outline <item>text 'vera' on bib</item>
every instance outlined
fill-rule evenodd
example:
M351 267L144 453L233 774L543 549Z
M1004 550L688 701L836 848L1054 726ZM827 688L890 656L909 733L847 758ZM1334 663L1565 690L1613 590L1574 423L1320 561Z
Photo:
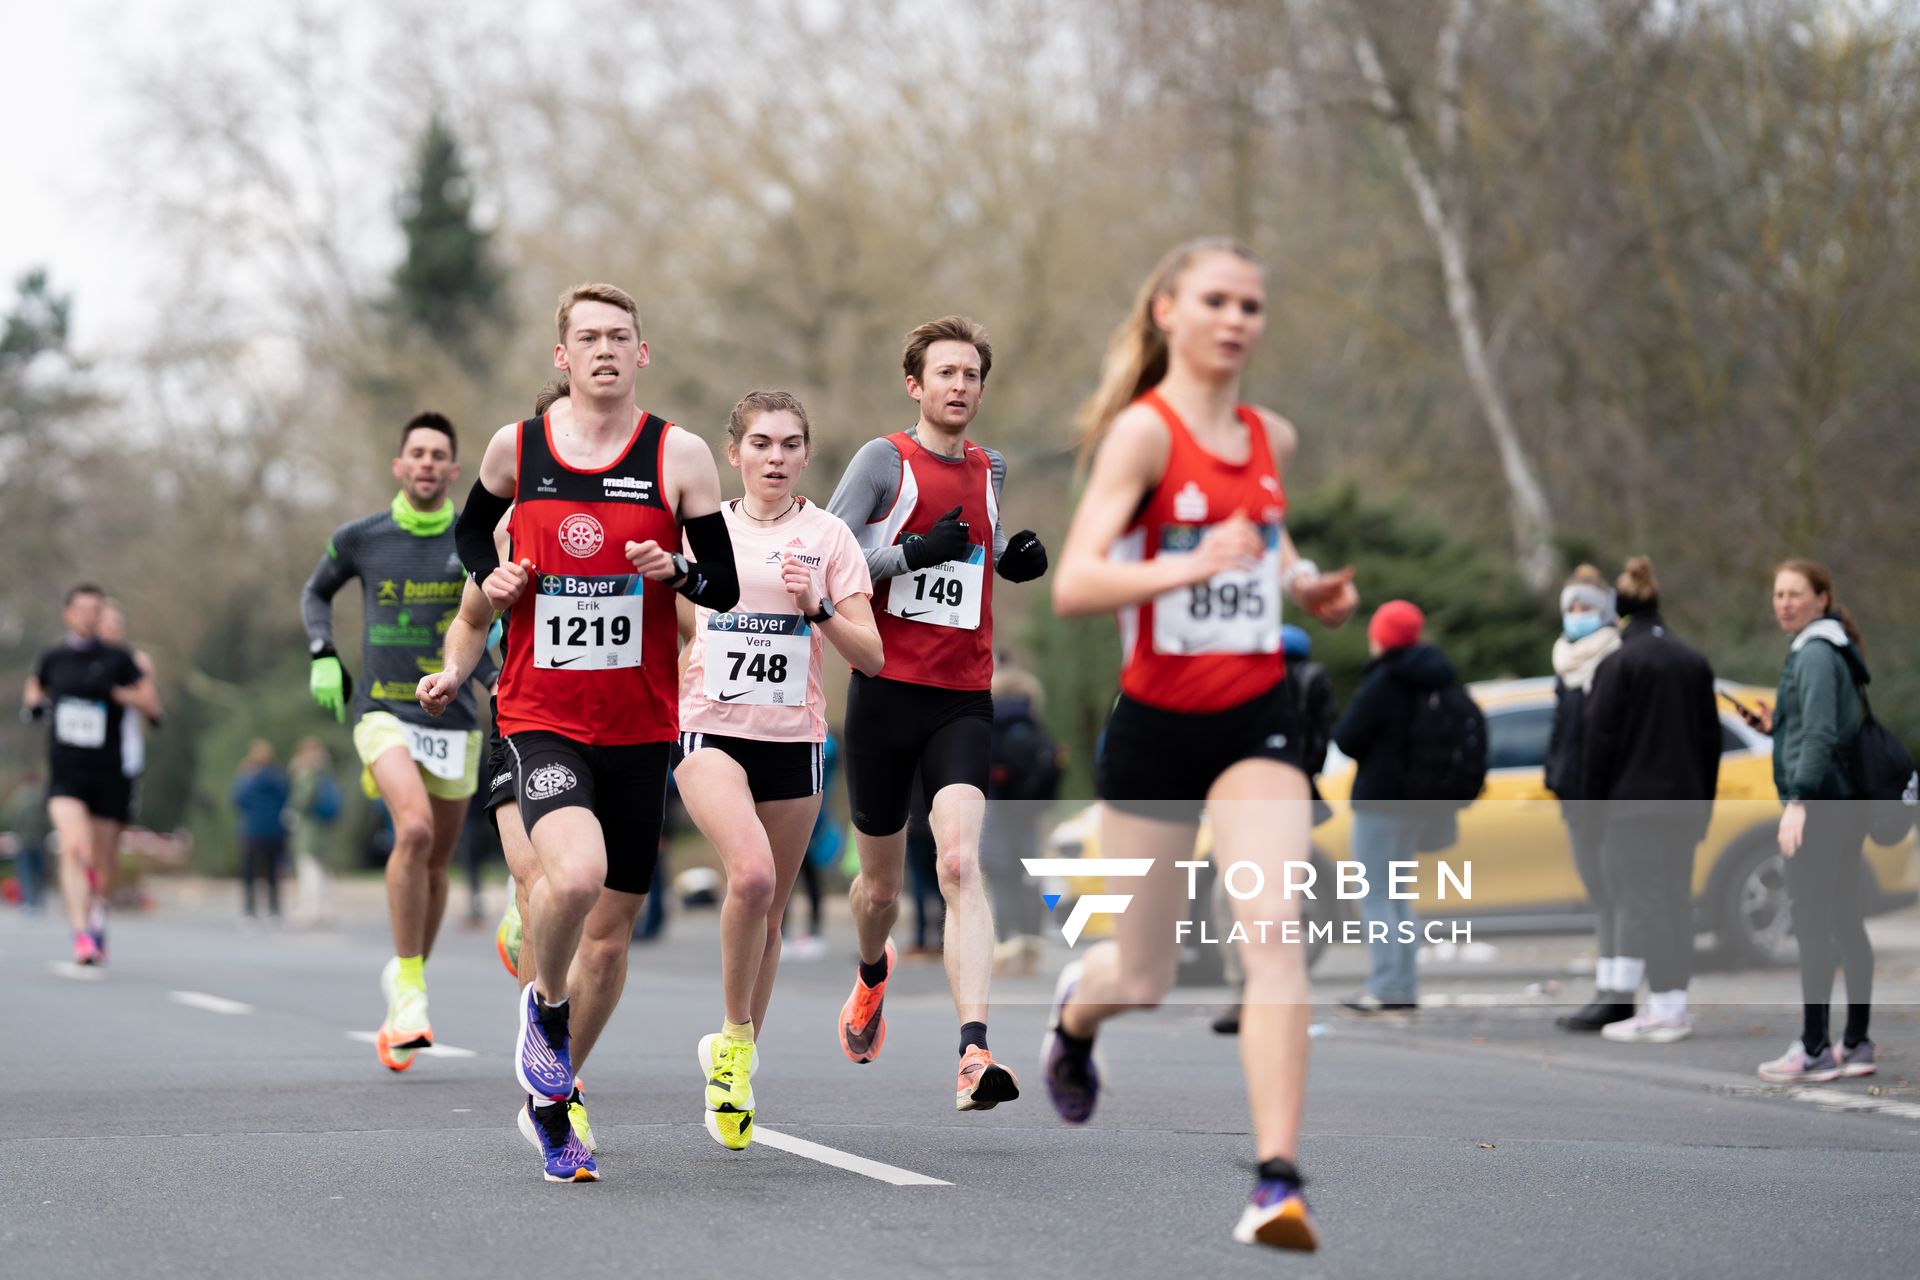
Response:
M1203 582L1163 592L1154 599L1153 646L1156 652L1177 655L1278 653L1281 646L1280 542L1282 526L1278 522L1256 525L1267 550L1253 567L1222 570ZM1193 555L1210 525L1169 524L1161 526L1158 555Z
M641 666L643 578L639 575L582 576L547 574L535 579L534 667L548 669L608 670Z
M706 620L704 693L712 701L732 704L796 706L805 704L813 638L811 628L799 614L736 612L710 614Z
M108 707L106 703L93 700L73 698L60 698L56 705L54 715L54 738L61 745L84 749L96 749L105 745L108 727Z
M408 736L409 752L416 763L427 772L442 779L458 781L465 777L470 734L465 730L439 729L408 724L404 726Z
M897 576L891 580L886 607L887 612L903 619L929 624L973 631L979 628L986 566L985 547L971 544L965 560L950 560Z

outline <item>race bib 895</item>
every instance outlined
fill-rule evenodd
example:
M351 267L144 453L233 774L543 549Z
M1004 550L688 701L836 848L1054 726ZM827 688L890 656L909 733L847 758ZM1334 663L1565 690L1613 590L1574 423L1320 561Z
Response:
M1280 523L1257 524L1267 551L1252 568L1222 570L1203 582L1161 593L1154 601L1153 647L1156 652L1177 655L1278 653L1281 646ZM1158 555L1192 555L1209 525L1162 525Z

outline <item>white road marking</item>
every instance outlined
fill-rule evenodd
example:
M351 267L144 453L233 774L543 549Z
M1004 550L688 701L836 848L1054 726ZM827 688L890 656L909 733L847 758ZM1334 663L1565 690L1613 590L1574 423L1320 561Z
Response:
M768 1146L897 1186L951 1186L949 1182L916 1173L776 1131L755 1126L753 1138L755 1144Z
M1547 1007L1555 1003L1552 998L1544 994L1531 994L1523 992L1479 993L1462 992L1456 993L1441 992L1421 995L1418 1000L1420 1008L1482 1008ZM1561 1001L1572 1008L1571 1002Z
M477 1051L446 1045L437 1044L413 1051L426 1056L450 1058L471 1058L477 1056ZM377 1033L361 1031L349 1031L345 1033L348 1038L367 1044L375 1044L377 1040Z
M254 1007L246 1003L200 992L175 990L170 993L171 999L179 1004L213 1013L232 1016L254 1014Z
M61 961L47 963L47 971L53 976L75 981L96 982L105 979L105 970L97 966L87 966Z
M1809 1103L1823 1110L1843 1112L1872 1112L1912 1120L1920 1120L1920 1104L1856 1093L1834 1088L1799 1086L1782 1090L1778 1096ZM1763 1094L1770 1091L1754 1090L1755 1093Z

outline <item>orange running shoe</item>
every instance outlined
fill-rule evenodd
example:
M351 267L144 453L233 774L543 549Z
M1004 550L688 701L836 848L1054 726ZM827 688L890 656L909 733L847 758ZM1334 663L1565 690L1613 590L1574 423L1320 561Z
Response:
M883 952L888 974L875 986L869 987L857 974L853 991L844 1005L839 1020L839 1039L846 1056L855 1063L869 1063L879 1056L885 1040L886 1024L881 1012L886 988L896 961L895 948L889 939Z
M995 1062L986 1048L971 1045L961 1059L956 1092L956 1110L962 1111L991 1109L1000 1103L1017 1099L1019 1092L1017 1079L1011 1070Z

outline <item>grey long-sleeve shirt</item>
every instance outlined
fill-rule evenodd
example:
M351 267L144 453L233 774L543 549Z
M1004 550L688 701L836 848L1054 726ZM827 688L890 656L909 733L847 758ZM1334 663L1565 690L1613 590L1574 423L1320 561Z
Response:
M445 632L458 611L466 577L455 546L453 529L425 538L399 527L390 512L383 511L339 527L301 593L302 620L310 641L332 643L332 597L355 576L362 581L366 626L361 678L355 690L354 718L381 709L408 723L469 730L480 727L476 702L470 682L441 717L430 717L414 699L419 677L441 670Z
M869 441L855 455L828 502L828 511L842 519L858 536L866 525L884 517L893 507L898 496L901 472L901 454L890 438L883 437ZM899 543L865 550L870 575L876 581L908 572L904 549ZM1006 470L1005 460L997 451L982 447L989 461L996 502L1003 488ZM996 514L992 546L993 564L997 564L1006 546L1006 537ZM949 459L929 451L929 456L959 467L961 459ZM906 431L911 438L918 439L917 426Z

